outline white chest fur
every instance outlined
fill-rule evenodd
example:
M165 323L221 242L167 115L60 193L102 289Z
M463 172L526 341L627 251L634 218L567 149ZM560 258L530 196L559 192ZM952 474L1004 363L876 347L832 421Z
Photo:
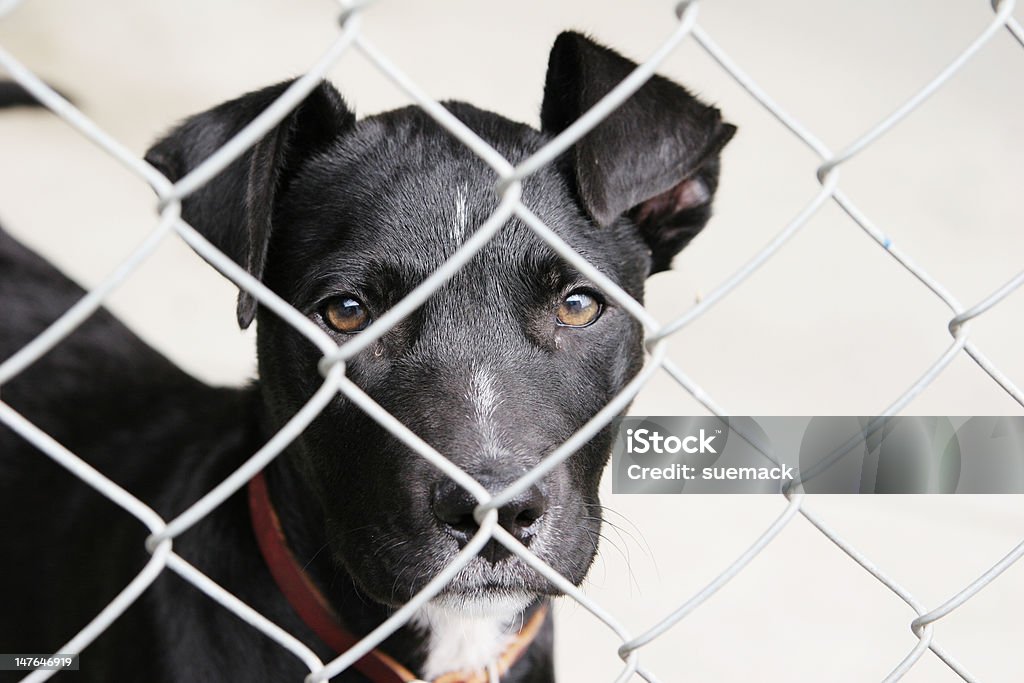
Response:
M420 610L414 618L413 623L426 637L427 656L421 674L425 680L430 681L452 671L482 671L495 662L513 639L521 623L521 613L525 601L514 600L495 602L484 605L479 604L454 606L448 599L441 602L433 601Z

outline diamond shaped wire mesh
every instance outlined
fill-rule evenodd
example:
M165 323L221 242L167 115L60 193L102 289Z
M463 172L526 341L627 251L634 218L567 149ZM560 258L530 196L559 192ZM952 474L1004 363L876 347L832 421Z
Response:
M865 235L949 309L949 346L916 381L890 402L883 415L901 412L962 353L1012 398L1024 406L1024 392L971 340L971 323L1024 285L1024 270L980 301L964 305L887 236L840 186L841 167L914 112L991 41L1008 37L1024 46L1024 28L1013 18L1014 0L993 3L993 19L933 79L836 153L767 93L697 23L698 2L679 2L670 34L632 74L575 123L518 166L511 164L420 88L362 31L362 14L369 2L342 2L339 33L315 63L254 121L187 176L172 184L48 86L7 51L0 49L0 66L66 122L157 192L159 221L129 257L43 333L0 365L0 388L75 331L165 240L180 239L320 349L322 385L289 422L232 474L178 516L167 520L39 429L0 398L0 421L145 525L151 533L145 545L151 556L144 568L111 603L58 651L82 652L165 570L172 571L298 658L309 669L308 682L330 680L403 625L492 539L501 543L607 626L618 640L622 667L613 680L674 680L678 672L656 672L644 666L644 647L667 633L739 573L799 515L919 615L909 625L917 641L883 680L898 681L929 650L965 681L977 680L936 640L936 625L1024 556L1024 540L981 575L940 605L927 606L852 546L813 511L800 491L788 492L786 508L743 553L706 586L676 608L651 618L649 627L636 633L497 526L496 509L543 477L619 414L656 373L665 373L716 416L727 411L666 355L666 341L721 301L788 244L822 207L833 201ZM181 202L253 145L297 106L339 60L356 50L440 124L496 172L498 206L449 260L353 341L339 347L325 333L214 247L181 218ZM521 182L557 157L636 91L683 41L695 41L721 68L722 78L731 78L821 160L816 173L821 187L770 242L690 309L670 321L660 321L567 245L521 201ZM647 360L639 374L580 430L504 491L493 495L382 408L345 375L345 362L373 343L459 271L515 215L555 251L640 322L647 333ZM479 502L475 515L481 527L466 547L409 602L347 652L326 663L294 637L226 591L175 553L173 541L237 491L290 444L340 392L428 462L469 491ZM51 677L52 671L37 670L23 680L34 683ZM19 3L10 0L0 5L0 17Z

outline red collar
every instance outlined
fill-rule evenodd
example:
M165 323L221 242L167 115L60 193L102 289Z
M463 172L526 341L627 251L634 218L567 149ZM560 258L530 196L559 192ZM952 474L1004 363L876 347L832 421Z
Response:
M264 475L260 473L249 481L248 496L253 529L262 555L279 589L302 620L327 645L336 653L343 653L360 640L344 628L338 615L297 561L287 544L278 516L270 500ZM356 662L354 666L372 683L414 683L420 679L387 654L375 649ZM544 605L533 614L496 662L499 676L505 674L521 657L533 641L544 622L548 608ZM489 679L485 671L473 672L453 672L440 677L433 683L487 683Z

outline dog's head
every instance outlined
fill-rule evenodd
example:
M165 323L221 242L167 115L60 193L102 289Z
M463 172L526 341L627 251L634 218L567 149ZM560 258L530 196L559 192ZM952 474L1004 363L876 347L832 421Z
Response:
M411 107L357 120L338 93L325 82L247 154L184 202L183 216L216 245L343 345L435 271L497 208L496 173L422 111ZM625 385L642 364L642 329L636 321L559 256L518 219L511 219L480 252L421 307L347 364L347 375L392 415L494 493L512 483L581 427ZM523 181L523 202L567 243L639 301L646 276L663 269L706 223L718 180L719 152L736 130L677 84L656 76L559 159ZM345 398L338 395L287 453L322 509L332 555L365 593L384 604L403 603L449 562L474 532L474 499ZM594 556L600 525L597 486L611 446L607 428L537 484L500 510L499 522L547 563L575 583L582 581ZM520 162L577 119L635 67L634 63L576 33L560 35L550 56L539 131L459 102L445 106L512 163ZM242 328L257 318L260 388L275 428L287 421L319 387L318 351L299 334L243 291L236 311ZM282 93L287 83L252 93L190 118L150 150L147 159L174 181L206 158ZM456 578L443 595L457 604L519 603L552 590L549 583L493 543Z

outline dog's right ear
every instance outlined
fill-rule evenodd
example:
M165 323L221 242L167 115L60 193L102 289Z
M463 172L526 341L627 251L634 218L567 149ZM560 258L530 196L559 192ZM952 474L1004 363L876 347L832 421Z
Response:
M266 265L275 198L287 185L302 160L322 149L342 132L354 125L355 116L332 85L323 82L276 127L233 163L183 201L182 218L257 279L261 279ZM146 160L172 181L177 181L215 152L286 90L290 81L252 92L189 118L153 146L146 154ZM244 329L250 325L257 311L257 300L243 289L239 294L237 312L239 326Z
M562 161L574 184L583 208L600 228L606 228L622 216L627 216L637 227L651 251L650 274L668 268L672 259L704 226L710 216L712 199L718 185L719 153L736 131L736 127L724 122L718 110L699 101L683 87L656 74L569 150ZM556 40L550 55L541 114L542 129L555 136L567 128L636 68L636 63L578 33L565 31Z

